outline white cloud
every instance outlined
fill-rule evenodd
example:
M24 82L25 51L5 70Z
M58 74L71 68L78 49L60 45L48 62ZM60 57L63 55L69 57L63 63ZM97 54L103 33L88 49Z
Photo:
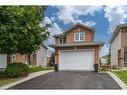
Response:
M57 16L59 20L64 22L64 24L74 23L78 20L80 19L77 17L81 16L85 16L88 15L88 14L93 16L96 11L99 11L103 9L103 7L101 6L57 6L57 7L59 11L57 12Z
M96 25L96 22L92 21L92 20L84 22L81 20L75 20L75 23L73 24L80 23L88 26L92 26L91 27Z
M62 30L57 23L53 23L49 29L50 32L52 36L58 34L62 33Z
M51 45L55 43L55 39L51 36L62 33L62 29L59 27L57 23L53 23L49 29L48 31L50 32L50 36L48 40L47 38L47 41L45 41L46 46L47 45Z
M62 33L62 30L57 23L53 23L49 17L45 17L44 19L40 24L41 28L42 27L46 24L50 24L51 25L48 30L50 32L50 36L45 42L44 41L45 45L50 45L54 43L54 38L51 36Z
M49 17L43 17L45 18L41 21L40 26L42 27L46 25L47 24L52 24L51 19L50 21Z
M105 13L105 17L108 19L109 23L109 27L108 32L113 32L116 27L118 24L122 24L126 22L125 21L127 18L127 6L106 6L104 9Z
M95 26L97 24L93 21L88 21L83 24L90 26Z
M105 44L101 49L99 53L100 58L101 56L105 56L105 55L109 54L109 46Z

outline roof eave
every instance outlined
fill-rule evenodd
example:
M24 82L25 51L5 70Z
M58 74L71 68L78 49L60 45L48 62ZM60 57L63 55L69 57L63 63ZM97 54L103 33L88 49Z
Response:
M99 46L101 48L104 44L105 43L100 43L98 44L91 44L81 45L83 44L79 45L56 45L53 47L68 47L81 46Z

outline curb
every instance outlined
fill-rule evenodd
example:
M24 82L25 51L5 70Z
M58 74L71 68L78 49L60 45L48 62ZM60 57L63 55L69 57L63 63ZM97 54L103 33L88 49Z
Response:
M53 70L49 70L47 71L41 71L29 74L28 77L26 77L18 81L8 84L4 86L0 87L0 90L5 90L11 87L26 81L39 76L42 75L46 74L47 73L53 72Z
M107 73L114 79L123 90L127 90L127 85L120 80L116 75L111 72L105 72Z

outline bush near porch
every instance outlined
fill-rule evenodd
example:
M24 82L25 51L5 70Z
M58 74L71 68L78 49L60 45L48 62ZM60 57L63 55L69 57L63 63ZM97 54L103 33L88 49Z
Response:
M10 78L16 78L21 77L25 77L29 74L30 70L29 72L29 66L25 64L19 62L16 62L8 64L5 70L5 75Z

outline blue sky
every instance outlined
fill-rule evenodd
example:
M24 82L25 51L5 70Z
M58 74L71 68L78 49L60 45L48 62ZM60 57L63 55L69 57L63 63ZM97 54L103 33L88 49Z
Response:
M51 34L51 36L48 40L47 43L50 44L54 43L54 38L53 40L52 35L61 33L65 31L67 29L73 25L77 23L81 23L92 27L95 28L96 32L95 33L94 41L100 41L105 42L105 44L103 48L102 48L100 52L100 56L102 56L108 54L109 45L108 42L111 37L112 34L114 30L118 24L122 24L127 22L127 6L48 6L48 8L45 13L45 17L43 21L42 20L42 25L46 23L47 23L51 24L51 28L49 30Z

